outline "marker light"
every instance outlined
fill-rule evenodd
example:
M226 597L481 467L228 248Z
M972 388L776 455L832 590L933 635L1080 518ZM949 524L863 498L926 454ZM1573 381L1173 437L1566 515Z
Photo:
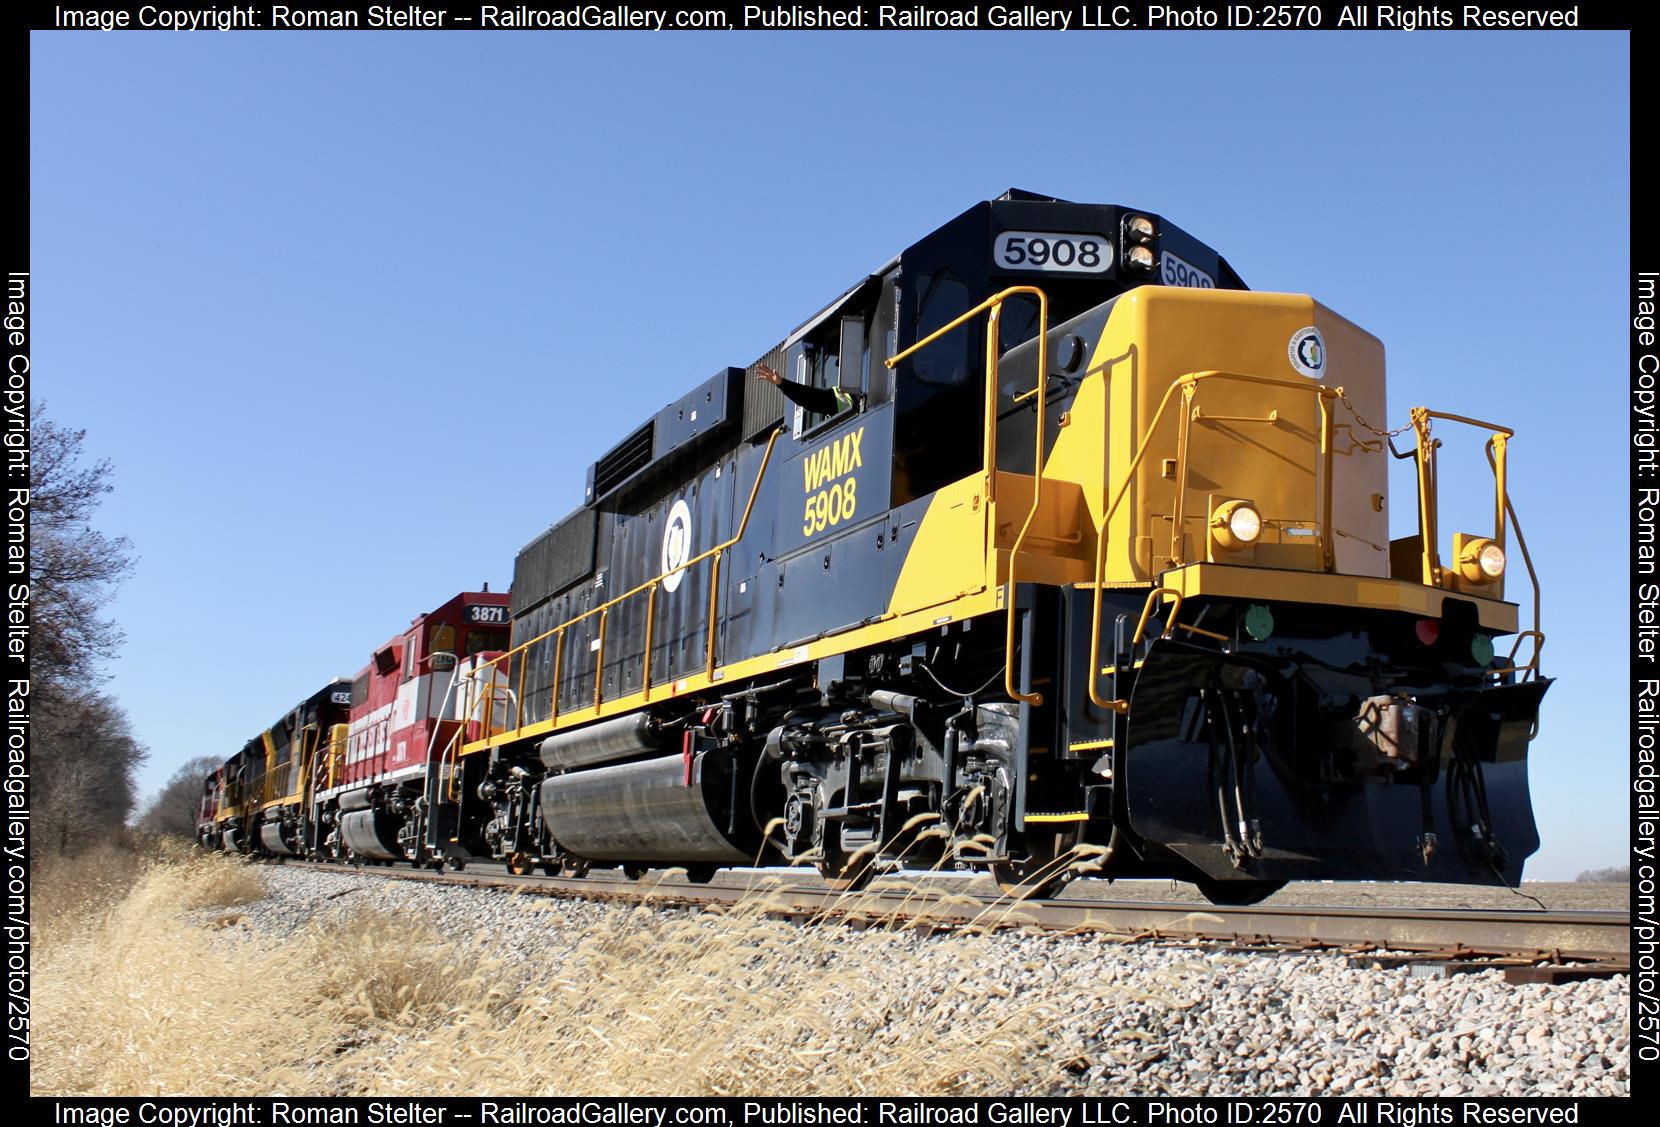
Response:
M1274 621L1270 608L1261 604L1251 604L1246 610L1243 623L1247 633L1253 640L1260 642L1266 640L1274 631Z
M1460 573L1466 580L1475 583L1488 583L1501 577L1505 570L1506 558L1503 548L1492 539L1478 538L1465 542L1459 556L1458 565Z
M1124 256L1126 263L1139 269L1149 271L1153 269L1155 264L1155 256L1151 249L1144 245L1137 245L1125 249Z
M1127 237L1130 241L1137 243L1144 243L1151 242L1156 235L1156 229L1152 221L1148 217L1138 215L1129 218L1125 221L1124 230Z
M1213 537L1219 547L1229 550L1236 550L1250 547L1259 539L1262 529L1262 519L1260 514L1250 502L1242 500L1232 500L1219 505L1213 513L1210 522Z
M1494 656L1494 647L1492 638L1487 635L1478 633L1474 637L1471 644L1471 654L1476 666L1487 667L1492 664Z

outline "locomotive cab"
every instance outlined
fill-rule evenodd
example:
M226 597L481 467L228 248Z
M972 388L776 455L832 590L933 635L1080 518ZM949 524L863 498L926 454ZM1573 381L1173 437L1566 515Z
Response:
M1143 285L1244 289L1244 282L1220 254L1156 214L1117 206L1077 204L1013 189L997 199L977 205L912 246L899 258L903 276L896 332L885 355L893 356L924 340L1006 286L1041 287L1050 327ZM894 367L896 410L894 449L896 505L924 495L982 468L979 435L983 430L986 320L971 321ZM1034 337L1039 331L1040 302L1034 293L1019 293L1002 303L997 325L998 349L1005 352Z

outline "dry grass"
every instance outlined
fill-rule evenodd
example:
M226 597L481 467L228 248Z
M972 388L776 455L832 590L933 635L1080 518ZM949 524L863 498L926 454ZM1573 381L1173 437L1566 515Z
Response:
M895 990L895 971L914 961L915 937L877 931L852 942L832 929L806 929L761 915L759 898L724 916L667 917L642 911L613 933L590 936L507 1006L488 1014L468 1010L392 1057L372 1083L381 1092L577 1094L624 1092L643 1095L1006 1091L1032 1080L1060 1015L1043 1006L1022 1003L983 974L996 953L985 936L939 940L957 956L941 980Z
M610 929L586 931L572 947L549 948L537 914L570 910L565 901L524 898L526 960L481 964L476 944L445 939L417 920L361 912L316 923L290 939L259 939L197 908L233 905L253 893L248 868L219 857L150 863L124 899L50 946L36 971L37 1042L32 1081L36 1094L716 1094L976 1093L1051 1089L1059 1067L1084 1049L1073 1017L1100 1012L1123 988L1085 984L1063 997L1018 988L1045 967L1013 965L1006 940L981 933L923 938L894 926L852 936L838 927L801 927L766 916L763 893L724 913L681 914L609 908Z

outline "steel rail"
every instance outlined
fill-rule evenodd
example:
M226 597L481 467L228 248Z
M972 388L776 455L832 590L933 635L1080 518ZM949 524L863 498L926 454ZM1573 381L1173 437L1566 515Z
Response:
M289 860L283 864L340 873L353 872L469 887L689 908L750 903L766 914L805 919L839 920L866 925L980 930L1019 927L1114 936L1125 941L1200 941L1295 949L1386 950L1477 957L1630 964L1630 913L1615 911L1560 911L1276 905L1229 907L1209 904L1064 898L1020 901L904 882L903 875L859 892L839 892L797 884L781 874L756 871L731 883L683 884L593 876L579 878L468 871L440 872L402 867L358 867Z

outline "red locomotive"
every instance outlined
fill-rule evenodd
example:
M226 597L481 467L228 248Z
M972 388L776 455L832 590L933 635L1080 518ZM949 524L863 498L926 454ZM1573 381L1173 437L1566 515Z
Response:
M433 813L441 772L428 769L453 751L460 728L459 704L452 687L460 664L495 656L508 648L509 596L484 590L458 594L382 644L352 682L336 681L295 708L206 778L198 823L198 840L208 847L273 856L423 861L441 852L446 836Z

